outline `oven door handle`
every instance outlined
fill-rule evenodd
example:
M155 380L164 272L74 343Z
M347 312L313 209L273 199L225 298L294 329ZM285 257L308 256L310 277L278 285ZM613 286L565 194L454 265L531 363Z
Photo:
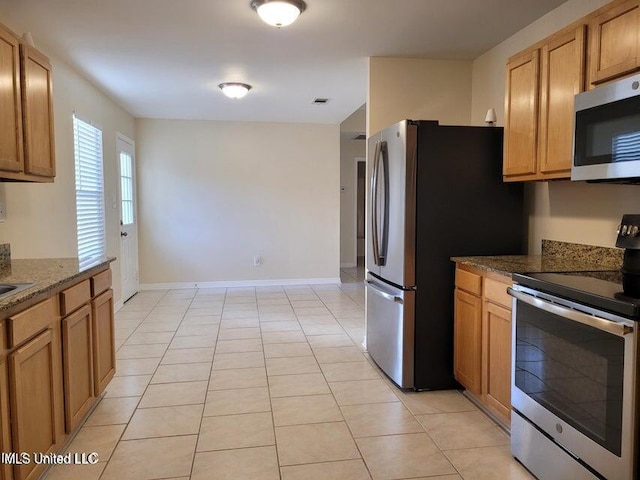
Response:
M538 298L518 291L508 286L507 292L516 299L532 306L548 312L609 333L622 337L634 331L633 327L598 317L590 315L555 304L543 300Z

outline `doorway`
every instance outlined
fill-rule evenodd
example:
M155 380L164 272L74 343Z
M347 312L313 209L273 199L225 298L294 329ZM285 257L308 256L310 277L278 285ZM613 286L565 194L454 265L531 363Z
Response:
M356 160L356 242L356 264L359 266L364 265L365 245L365 203L366 181L366 163L364 157L357 157Z
M120 180L120 259L122 298L125 302L138 292L139 284L138 257L138 239L135 182L135 148L133 140L117 133L117 152Z
M366 246L365 241L366 219L365 207L366 181L366 161L365 157L355 157L355 183L354 187L355 197L354 201L355 205L355 211L354 215L355 221L355 226L354 230L355 236L355 268L351 269L349 273L356 281L363 281L365 274L365 256Z

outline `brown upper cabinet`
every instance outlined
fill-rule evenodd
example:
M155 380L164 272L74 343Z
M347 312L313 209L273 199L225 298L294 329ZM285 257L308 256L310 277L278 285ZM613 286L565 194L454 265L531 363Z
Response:
M38 182L52 182L55 175L55 165L51 66L48 58L31 46L22 44L16 35L8 29L0 25L0 75L8 81L7 87L0 90L0 121L3 126L0 136L0 180Z
M22 172L24 167L22 125L20 75L19 42L17 38L0 25L0 76L6 80L5 88L0 89L0 124L4 126L0 131L0 171L17 173Z
M507 65L505 100L505 122L503 174L504 181L533 181L570 178L573 153L572 144L574 121L574 96L586 89L596 88L603 83L640 71L640 0L615 0L509 59Z
M572 154L573 108L574 95L583 91L585 74L585 46L586 28L584 24L578 24L555 34L539 44L509 59L507 66L505 101L505 136L503 173L505 181L541 180L563 178L569 178Z
M598 10L589 23L590 47L590 72L589 83L594 86L615 78L637 71L640 67L640 0L616 1Z

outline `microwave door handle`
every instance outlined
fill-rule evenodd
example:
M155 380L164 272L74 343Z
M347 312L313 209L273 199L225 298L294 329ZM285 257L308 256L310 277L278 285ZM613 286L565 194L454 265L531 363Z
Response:
M389 223L389 164L387 142L385 141L381 141L380 155L382 158L382 170L384 177L383 181L384 189L384 206L382 214L383 227L382 230L382 253L379 257L381 266L386 265L386 260L388 249Z
M378 237L378 210L377 206L378 200L378 180L379 156L381 145L381 141L376 142L375 151L373 159L373 164L371 182L371 228L373 253L375 265L380 265L379 238Z
M507 292L516 299L534 307L559 316L597 329L621 337L633 332L633 327L590 315L555 304L551 303L530 295L517 291L508 286Z
M403 304L403 300L402 297L390 294L378 288L374 283L367 279L367 283L371 289L371 293L372 292L392 302L397 303Z

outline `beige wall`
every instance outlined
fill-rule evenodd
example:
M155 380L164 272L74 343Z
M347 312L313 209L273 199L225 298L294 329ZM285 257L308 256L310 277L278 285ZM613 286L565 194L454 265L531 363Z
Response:
M138 175L140 269L142 284L225 282L235 281L248 283L264 281L306 279L335 279L339 277L339 127L328 125L248 123L140 119L136 121ZM252 264L255 255L263 256L264 264L256 268Z
M612 247L615 242L615 229L623 213L637 213L640 196L640 187L620 185L599 185L580 182L558 181L527 184L529 219L529 248L532 253L539 253L542 238ZM609 0L570 0L473 61L473 77L471 118L472 124L482 125L487 108L495 108L498 115L498 123L502 126L504 119L504 93L506 60L511 56L607 3Z
M367 105L367 137L381 129L404 119L439 120L441 124L460 125L468 125L470 121L471 90L472 62L388 57L370 57L369 62L369 79Z
M53 184L0 183L0 195L4 195L6 201L7 221L0 224L0 242L10 242L13 258L34 258L77 257L75 202L75 173L72 117L75 111L82 119L91 121L102 129L103 135L107 245L107 255L119 257L119 211L112 207L112 201L118 198L118 169L116 161L116 132L120 132L131 138L135 137L133 117L119 107L101 92L61 61L51 57L53 67L54 111L56 158L56 178ZM120 276L119 261L112 264L114 284L114 296L116 301L120 301ZM9 27L20 31L18 27L7 23Z

